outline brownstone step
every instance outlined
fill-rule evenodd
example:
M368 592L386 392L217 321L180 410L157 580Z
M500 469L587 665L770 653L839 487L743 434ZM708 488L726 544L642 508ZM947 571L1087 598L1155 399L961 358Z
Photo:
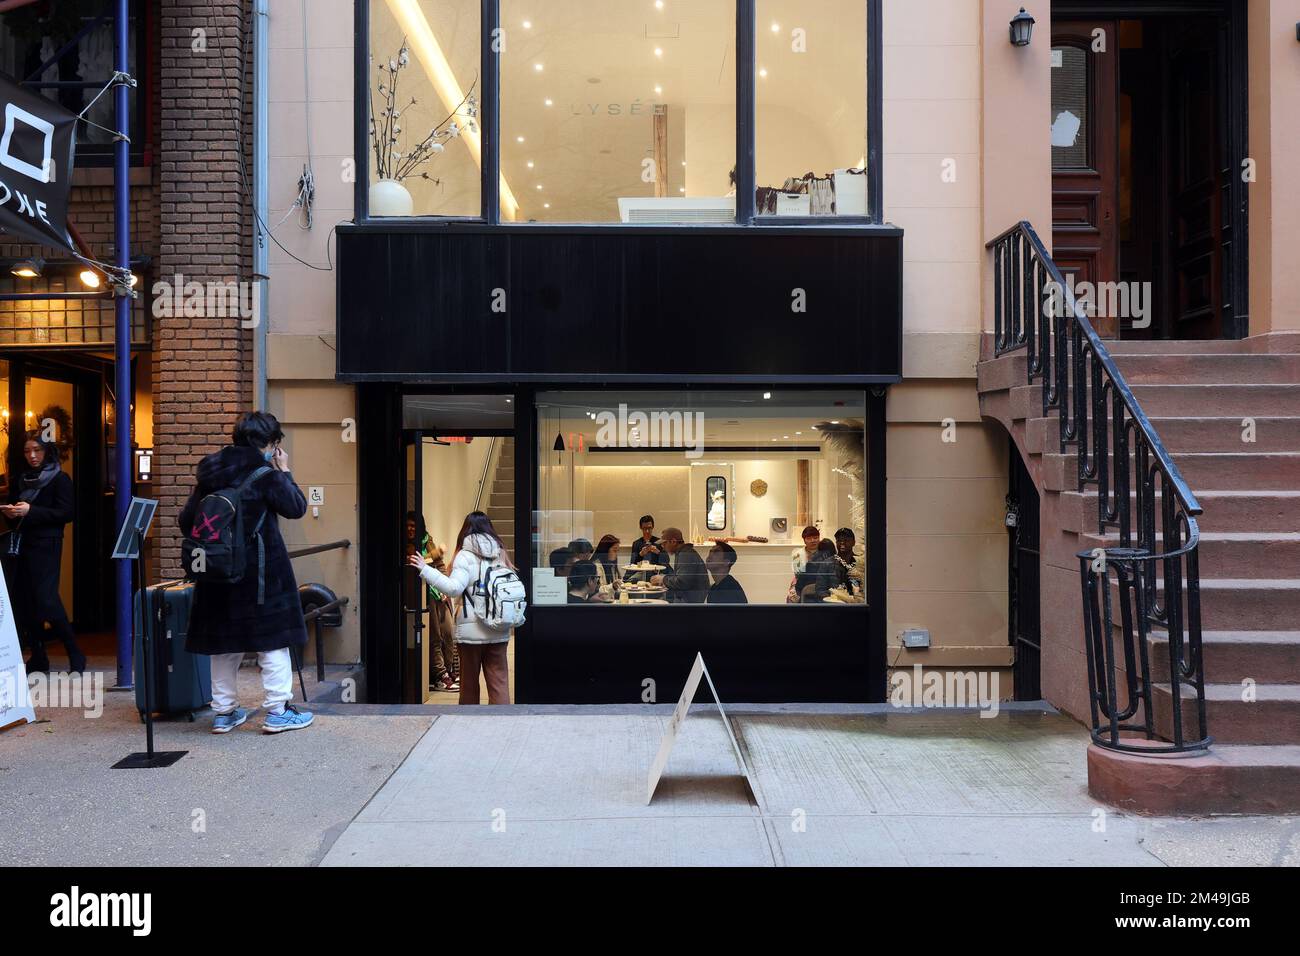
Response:
M1300 579L1240 579L1204 578L1200 581L1202 630L1218 630L1267 631L1285 629L1300 621ZM1118 587L1112 576L1110 585L1115 619L1119 618ZM1157 600L1164 601L1164 581L1157 581Z
M1196 383L1200 384L1269 383L1288 384L1300 381L1300 355L1259 353L1196 353L1122 354L1112 356L1121 373L1130 386L1144 385Z
M1213 417L1237 416L1258 418L1300 416L1300 384L1194 384L1134 385L1131 392L1147 417L1166 417L1186 415L1190 412L1200 416ZM1011 387L1009 410L1012 421L1043 417L1041 386L1037 384Z
M1254 417L1253 442L1242 441L1247 431L1243 416L1218 417L1152 417L1151 422L1160 440L1172 454L1203 452L1251 452L1260 453L1300 451L1300 417ZM1032 453L1060 453L1059 417L1053 412L1046 418L1031 418L1026 420L1025 447ZM1074 447L1067 445L1067 453Z
M1198 546L1201 577L1210 579L1267 578L1285 577L1300 579L1300 532L1216 532L1203 532ZM1112 533L1107 535L1088 534L1079 536L1079 550L1120 547L1118 536ZM1163 566L1158 563L1157 574L1163 574Z
M1290 490L1300 487L1300 452L1259 453L1248 451L1228 453L1199 453L1174 455L1173 460L1189 488L1232 488L1236 490ZM1073 452L1065 454L1051 453L1042 455L1041 478L1044 490L1052 491L1071 490L1078 488L1078 456ZM1130 473L1135 474L1134 458L1130 455Z
M1239 684L1245 677L1266 684L1300 684L1300 631L1209 631L1202 634L1204 672L1205 680L1217 684ZM1157 681L1169 673L1168 634L1163 631L1152 632L1149 643L1151 673Z
M1097 799L1130 812L1159 815L1228 813L1239 814L1294 814L1300 812L1300 745L1228 745L1215 743L1208 752L1196 756L1154 757L1123 753L1090 744L1087 755L1089 793Z
M1239 531L1246 528L1263 532L1293 532L1300 528L1300 491L1270 490L1216 490L1194 489L1194 493L1204 512L1197 520L1201 531ZM1081 492L1072 488L1060 492L1061 518L1066 530L1092 532L1097 526L1097 497L1095 488L1090 486ZM1130 496L1131 507L1136 507L1136 494ZM1156 503L1160 504L1162 496L1157 492Z
M1215 741L1226 744L1300 744L1300 684L1268 684L1256 682L1250 689L1254 699L1242 700L1246 689L1241 683L1207 683L1205 687L1207 731ZM1157 683L1152 686L1155 731L1167 740L1173 737L1173 702L1170 685ZM1185 737L1193 737L1197 734L1195 689L1180 685L1182 697L1182 718Z

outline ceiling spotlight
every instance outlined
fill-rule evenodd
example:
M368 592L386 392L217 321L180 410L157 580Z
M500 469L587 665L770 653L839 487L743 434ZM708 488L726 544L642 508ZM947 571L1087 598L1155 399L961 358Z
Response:
M531 29L533 23L529 20L525 20L521 23L524 29Z
M517 142L521 144L525 142L525 137L523 136L517 136Z
M664 4L663 0L655 0L655 4L656 9L662 10L664 8Z
M759 73L760 78L765 78L768 76L768 72L766 68L760 68Z
M553 105L553 100L550 98L546 98L544 101L545 105L549 107Z
M663 90L662 86L656 85L654 88L654 92L657 94L662 94Z
M528 169L533 169L535 165L534 161L529 160L526 165Z
M543 188L542 184L537 184L536 187L537 190L542 190Z
M99 273L91 269L87 268L80 272L79 277L83 285L91 289L98 289L101 284L101 279Z
M45 262L42 258L37 257L29 259L19 260L13 263L11 267L11 273L15 276L25 278L41 278Z
M771 32L776 33L780 33L780 25L775 22L771 24Z
M768 400L772 397L770 392L764 392L763 395L763 399Z
M545 209L549 209L551 204L549 203L545 203L543 204Z
M544 69L544 65L540 62L534 64L534 70L537 72L542 72Z
M663 57L663 48L656 47L654 50L654 55L657 57Z

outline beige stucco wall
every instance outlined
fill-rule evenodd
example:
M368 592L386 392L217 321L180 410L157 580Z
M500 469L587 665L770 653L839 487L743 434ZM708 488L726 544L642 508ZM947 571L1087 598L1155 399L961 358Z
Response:
M345 421L354 415L354 389L334 382L335 276L328 268L334 244L329 237L334 224L352 219L352 113L353 3L348 0L312 0L305 40L299 5L272 4L269 25L269 224L280 223L293 201L307 156L307 129L311 131L311 161L316 187L313 227L305 231L296 214L273 230L276 237L292 255L325 269L307 268L273 243L270 250L267 361L269 407L285 426L293 474L301 487L322 486L326 504L284 529L290 546L358 539L355 443L346 442ZM355 547L294 560L298 580L321 582L351 599L342 628L326 630L326 659L332 662L355 661L359 655L357 552Z
M984 10L998 5L959 0L886 1L884 5L883 68L884 218L904 228L903 349L904 383L890 388L887 410L888 661L891 666L998 670L1004 695L1010 691L1007 633L1007 537L1001 521L1007 485L1006 437L999 428L981 421L974 378L981 324L985 239L1026 214L1010 194L989 207L987 195L1017 170L1000 168L989 183L986 126L980 101L990 85L983 65L985 38L998 32L985 22L1001 17L1001 44L1006 47L1006 16ZM903 651L899 638L904 627L928 627L933 647L919 651ZM1005 57L998 47L996 88L1015 85L1011 74L1025 67L1014 57ZM1015 144L1001 139L1012 131L1003 124L996 126L997 154L1015 152Z

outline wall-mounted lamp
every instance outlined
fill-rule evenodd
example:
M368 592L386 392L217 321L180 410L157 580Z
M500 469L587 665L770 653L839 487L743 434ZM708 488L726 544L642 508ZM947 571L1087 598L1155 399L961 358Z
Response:
M92 269L86 268L79 273L80 280L85 287L92 289L98 289L101 284L101 279L99 273Z
M29 259L19 260L13 263L10 271L15 276L25 278L40 278L45 263L43 259L38 257Z
M1015 46L1021 47L1030 45L1035 18L1025 12L1025 8L1021 7L1018 14L1011 19L1009 23L1010 43Z

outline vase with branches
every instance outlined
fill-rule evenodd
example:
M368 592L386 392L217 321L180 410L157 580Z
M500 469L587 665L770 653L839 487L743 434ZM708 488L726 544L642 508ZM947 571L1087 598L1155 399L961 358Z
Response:
M412 95L408 100L401 90L403 73L411 65L410 51L404 38L398 54L377 64L377 96L372 96L369 132L376 182L371 188L371 212L381 215L410 215L411 199L402 182L413 176L439 185L441 181L431 174L426 166L446 149L446 145L468 131L477 129L476 120L478 109L475 78L468 92L450 113L430 127L420 123L417 114L418 100Z

